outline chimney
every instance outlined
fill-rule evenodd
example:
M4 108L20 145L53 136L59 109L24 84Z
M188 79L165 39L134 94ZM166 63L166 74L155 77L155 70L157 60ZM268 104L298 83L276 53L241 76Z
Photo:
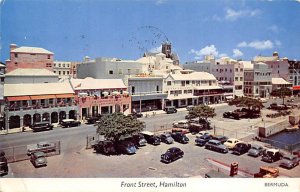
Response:
M15 44L10 44L10 51L11 51L17 48L17 45Z

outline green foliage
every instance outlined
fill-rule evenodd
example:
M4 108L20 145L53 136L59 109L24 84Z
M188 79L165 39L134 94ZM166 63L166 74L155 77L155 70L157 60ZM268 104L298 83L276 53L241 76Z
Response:
M273 90L271 93L272 96L278 97L283 98L281 97L291 96L292 94L292 90L288 88L281 88L279 89Z
M253 98L245 97L240 97L236 98L228 102L230 103L227 104L231 105L235 105L239 107L247 107L249 109L258 110L260 111L264 106L261 101Z
M194 107L189 111L189 115L195 116L201 118L199 117L206 118L211 117L212 119L215 115L216 117L215 109L209 106L205 105L199 105Z
M124 138L129 137L140 132L144 129L144 122L142 122L138 120L131 116L126 116L122 113L113 113L112 115L106 116L100 119L100 120L97 124L98 128L97 129L97 134L102 135L104 135L106 139L114 141L118 141L123 139L121 138Z

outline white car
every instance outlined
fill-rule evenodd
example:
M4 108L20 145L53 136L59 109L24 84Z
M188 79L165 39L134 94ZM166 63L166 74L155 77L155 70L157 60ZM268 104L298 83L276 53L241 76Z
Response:
M200 131L200 132L196 134L196 138L199 138L204 135L209 135L210 133L206 131Z
M187 129L189 127L188 122L187 120L180 120L182 121L175 122L173 123L173 127L176 128L183 128Z
M229 149L233 149L237 143L241 142L241 141L235 138L230 138L223 144Z

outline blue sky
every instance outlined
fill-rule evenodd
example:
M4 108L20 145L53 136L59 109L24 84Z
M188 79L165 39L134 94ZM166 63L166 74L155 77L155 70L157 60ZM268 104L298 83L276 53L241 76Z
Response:
M172 44L173 50L178 53L182 63L188 61L201 60L205 54L213 54L217 57L226 56L238 59L249 60L259 54L267 56L278 50L280 56L300 60L300 3L296 1L267 1L193 0L109 0L1 0L1 62L9 58L9 44L15 43L19 46L25 46L42 47L55 53L55 60L74 61L81 61L86 54L92 58L99 57L115 57L123 59L138 59L146 51L154 50L159 47L162 41L169 40Z

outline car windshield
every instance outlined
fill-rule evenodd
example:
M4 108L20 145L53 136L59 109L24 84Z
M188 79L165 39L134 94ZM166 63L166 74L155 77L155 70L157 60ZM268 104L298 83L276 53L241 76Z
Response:
M232 143L232 141L230 140L226 141L229 143Z
M261 149L260 148L260 146L253 145L251 148L257 150Z

